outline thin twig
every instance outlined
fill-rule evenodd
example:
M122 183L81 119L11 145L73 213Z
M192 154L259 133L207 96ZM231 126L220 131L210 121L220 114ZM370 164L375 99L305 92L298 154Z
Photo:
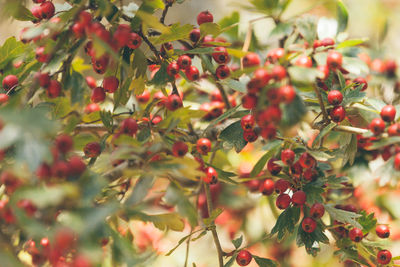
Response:
M221 95L223 100L226 107L226 109L230 109L231 107L228 97L222 85L217 79L216 77L216 85Z
M161 17L160 20L161 23L164 24L165 18L167 14L168 10L172 5L172 2L170 2L166 4Z
M187 267L189 255L189 251L190 247L191 237L193 233L193 229L191 228L190 234L186 243L187 243L186 247L185 260L184 267Z
M323 117L324 122L328 122L329 120L328 114L325 107L321 94L318 87L314 86L314 90L317 96L321 110Z

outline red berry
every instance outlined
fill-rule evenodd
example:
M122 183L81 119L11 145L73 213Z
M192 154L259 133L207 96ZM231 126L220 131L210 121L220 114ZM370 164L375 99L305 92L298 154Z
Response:
M327 57L327 64L328 68L333 69L339 68L343 65L342 64L343 59L342 54L336 51L330 51Z
M390 105L387 105L381 109L380 115L383 120L387 122L391 122L394 121L396 114L396 110L394 106Z
M260 188L260 192L264 195L271 195L274 191L275 186L274 185L274 181L271 179L265 179L263 183L261 184Z
M311 68L312 66L312 61L310 57L303 55L301 56L300 56L296 59L295 64L297 66L308 68Z
M305 218L304 219L302 222L302 228L305 232L310 233L314 232L314 231L316 228L317 224L314 219L313 219L309 217Z
M169 51L174 49L172 43L170 42L166 42L168 43L163 43L160 50L162 56L166 56L167 54L168 53L172 53L167 51Z
M193 29L190 33L189 37L190 39L193 43L197 43L200 39L201 35L200 29Z
M241 120L241 126L244 131L248 131L252 130L255 124L255 119L253 115L249 114L244 116L243 116Z
M311 168L315 165L316 161L315 160L311 155L306 152L305 152L300 156L299 161L300 164L303 168L307 169Z
M356 227L352 228L349 232L349 238L354 242L359 242L363 239L363 235L362 230Z
M74 244L75 236L73 232L70 229L64 228L59 230L55 233L54 242L54 247L55 249L63 252L71 248Z
M196 66L191 66L185 70L185 73L189 81L193 81L198 80L200 76L199 75L199 71Z
M236 261L238 265L242 266L246 266L251 263L252 258L252 254L246 250L242 250L237 254L236 259Z
M283 99L281 94L280 89L274 88L270 88L267 92L267 98L270 104L273 105L279 105Z
M86 27L90 24L92 20L92 16L89 12L85 11L81 11L79 14L79 22Z
M151 121L152 124L155 125L161 122L163 119L160 115L157 115L153 117Z
M197 143L196 147L198 152L203 155L207 155L207 153L211 151L211 141L207 138L202 138L198 140Z
M271 75L274 79L279 81L285 78L287 74L286 70L283 66L279 65L277 65L272 69L272 73Z
M103 102L105 100L106 96L106 95L105 91L103 87L97 87L92 90L91 101L95 103Z
M385 265L390 263L392 258L392 255L390 251L386 250L380 250L377 255L377 260L379 264Z
M314 219L318 219L322 217L324 215L325 211L324 205L320 203L316 203L312 205L310 209L310 216L314 218Z
M136 133L138 129L138 125L136 120L132 118L127 118L123 120L121 124L121 131L122 133L127 135L132 136Z
M51 177L51 169L49 165L45 163L43 163L37 168L36 173L36 175L39 179L44 180L45 180Z
M229 56L227 51L225 47L217 47L213 49L216 52L212 53L212 55L213 59L219 64L226 64L229 60Z
M248 83L247 88L249 91L250 93L251 89L251 86L252 88L254 84L254 90L258 92L259 90L259 88L263 87L268 84L268 83L274 75L267 70L263 68L258 68L254 73L254 78Z
M356 86L361 85L363 85L362 89L361 90L361 91L365 91L368 87L368 83L367 82L364 78L360 77L356 78L352 81L358 85Z
M64 154L65 154L73 149L73 140L69 135L63 134L59 134L55 139L55 145L58 150L59 151Z
M179 56L179 57L177 61L177 63L180 69L185 70L191 66L192 62L191 63L191 58L187 55L183 55Z
M296 92L292 85L290 85L280 86L279 91L280 99L287 104L291 103L294 99L296 96Z
M48 19L54 16L55 11L55 7L53 3L49 1L46 1L40 5L41 14L42 18L47 19Z
M99 143L97 142L89 142L91 143L86 144L83 150L86 157L90 158L94 158L99 156L101 152L101 147Z
M130 39L130 26L126 24L123 24L119 25L113 36L113 39L119 48L123 47L127 45Z
M167 67L167 74L172 77L175 77L179 72L180 68L177 62L174 61L170 63Z
M110 93L114 93L118 88L119 84L119 80L114 76L110 76L105 78L104 77L103 83L103 87L106 92Z
M294 205L301 206L305 204L306 200L306 193L303 191L299 190L299 191L294 192L292 196L292 202Z
M379 135L384 132L385 128L385 122L380 118L374 118L369 125L369 128L374 135Z
M394 168L398 171L400 171L400 153L397 153L394 158Z
M276 200L276 205L279 209L283 210L289 207L290 203L291 203L291 199L289 195L284 193L278 196Z
M341 104L341 103L343 100L343 96L341 92L337 90L333 90L329 92L327 96L328 102L332 105L336 105L334 106Z
M318 76L320 77L319 78L323 80L326 80L328 78L329 74L329 69L327 65L319 65L318 67L317 65L317 70L322 74Z
M58 97L61 93L61 85L58 81L54 80L52 80L51 79L50 84L47 88L46 92L48 97L50 98L54 98Z
M386 225L377 225L376 228L376 233L378 237L383 238L388 238L390 235L390 230L388 226Z
M69 166L66 162L62 161L58 161L54 163L51 170L52 174L52 176L59 178L64 178L68 176L69 172Z
M273 124L269 124L265 126L261 129L261 136L266 140L270 140L275 138L277 129L276 128Z
M100 106L98 104L94 103L91 103L89 104L85 107L84 112L89 114L90 113L98 111L100 111Z
M216 75L218 78L219 79L225 79L229 77L230 75L230 68L226 65L221 65L217 67L216 71Z
M82 38L84 36L85 32L85 26L82 24L77 22L72 25L71 29L77 39Z
M130 32L130 35L127 46L132 49L136 49L141 46L142 38L136 33L132 32L131 34Z
M243 132L243 136L244 140L251 143L256 141L258 137L258 134L253 130L249 130L251 131L245 131Z
M294 161L295 157L295 154L293 150L289 149L286 149L281 152L281 158L282 162L286 165L292 165Z
M80 156L72 156L69 160L68 164L69 168L69 174L73 176L80 176L86 169L86 165Z
M213 15L208 11L204 11L200 13L199 13L197 17L197 21L198 25L200 25L204 23L212 23L213 21Z
M389 136L400 136L400 123L395 123L391 125L390 125L387 130Z
M26 199L22 199L17 202L17 206L22 209L24 209L28 217L32 217L35 213L37 211L37 207L33 204L31 200Z
M257 53L251 52L247 54L246 54L244 58L243 59L243 66L246 67L250 67L259 66L260 64L260 58Z
M50 58L49 55L45 54L45 47L41 46L42 47L37 47L35 51L35 56L38 61L42 63L44 63L48 62Z
M41 87L46 88L50 85L51 79L49 74L47 73L42 73L38 72L35 77L36 77L38 82Z
M92 65L95 72L99 74L104 74L107 69L107 68L109 61L109 56L105 54L98 59L97 60L94 56L92 59Z
M258 192L261 185L262 180L254 179L246 182L245 183L245 184L248 188L250 192Z
M2 93L0 93L0 104L3 104L8 102L9 98L10 97L6 94Z
M172 148L172 152L175 157L183 157L188 151L188 147L186 143L181 141L178 141L174 143Z
M203 177L203 181L206 183L211 184L216 184L218 181L218 174L216 170L212 167L207 167L205 171L206 175L206 176Z
M267 166L267 168L269 172L273 175L275 175L279 174L279 173L282 169L282 167L274 162L278 160L276 158L272 158L268 161Z
M325 39L321 40L321 45L324 46L333 46L335 43L334 39L327 37L328 38L323 38Z
M179 95L174 94L170 94L172 95L169 95L166 102L166 106L168 110L174 111L179 108L183 106L182 101Z
M337 106L333 108L330 113L330 118L331 116L332 121L336 122L340 122L343 121L346 115L346 114L345 110L343 106Z
M249 109L255 108L255 107L257 103L257 97L255 95L249 94L247 94L243 96L242 100L242 104L244 108Z
M306 169L303 173L303 178L308 181L312 181L316 179L318 176L318 171L313 168L308 168L310 169Z
M285 192L290 186L290 182L286 180L282 179L280 179L276 181L274 186L275 190L276 193L281 194Z
M17 86L19 81L18 80L17 76L13 75L8 75L5 77L4 78L2 82L2 85L5 91L9 91L13 89L16 85Z
M136 98L138 102L143 104L148 102L150 98L150 92L146 89L145 89L142 94L138 95L136 95Z
M34 22L37 22L41 20L42 18L42 11L40 6L33 6L30 11L31 11L32 15L38 19L36 20L32 21Z

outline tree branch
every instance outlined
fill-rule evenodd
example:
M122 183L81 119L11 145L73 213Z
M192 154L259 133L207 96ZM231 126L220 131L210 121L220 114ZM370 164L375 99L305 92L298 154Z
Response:
M324 104L323 101L321 94L318 87L314 86L314 90L317 96L321 110L321 111L323 115L323 120L324 122L328 122L329 121L329 117Z
M164 24L165 18L167 14L168 10L172 5L172 2L169 2L166 4L161 17L160 20L161 23Z
M226 109L230 109L231 107L228 97L222 85L217 79L217 77L215 77L216 81L216 85L221 95L226 107Z

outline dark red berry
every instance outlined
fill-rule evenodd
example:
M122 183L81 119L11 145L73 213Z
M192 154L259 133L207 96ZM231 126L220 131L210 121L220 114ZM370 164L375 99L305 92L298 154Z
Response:
M218 174L216 170L212 167L207 167L205 171L206 175L206 176L203 177L203 181L206 183L211 184L216 184L218 181Z
M249 114L244 116L243 116L241 120L241 126L244 131L248 131L252 130L255 124L255 119L253 115Z
M247 54L246 54L244 58L243 59L243 66L246 67L250 67L259 66L260 64L260 58L257 53L251 52Z
M281 158L282 162L286 165L292 165L295 159L295 154L293 150L289 149L286 149L281 152Z
M313 168L308 168L310 169L306 169L303 173L303 178L308 181L315 181L313 180L317 179L318 175L318 171L317 170Z
M327 97L329 104L337 106L336 105L342 104L341 103L343 100L343 96L341 92L337 90L333 90L328 93Z
M190 57L186 55L182 55L178 57L177 63L180 69L184 70L190 67L192 63Z
M230 75L230 68L226 65L221 65L217 67L216 71L216 75L220 80L225 79L229 77Z
M172 95L169 95L166 102L166 106L168 110L174 111L183 106L182 101L182 100L179 95L174 94L170 94Z
M275 138L277 129L276 128L273 124L269 124L265 126L261 129L261 136L266 140L271 140Z
M386 225L377 225L376 228L376 233L378 237L383 238L388 238L390 235L390 230L388 226Z
M286 180L282 179L280 179L276 181L274 186L275 190L276 193L281 194L285 192L290 186L290 182Z
M390 251L386 250L380 250L377 255L377 260L379 264L385 265L390 263L392 258L392 255Z
M387 122L391 122L394 121L396 114L396 110L394 106L390 105L387 105L381 109L380 115L383 120Z
M191 66L185 70L185 73L189 81L193 81L198 80L200 76L199 74L199 70L195 66Z
M263 68L258 68L254 73L254 78L249 82L247 87L250 93L251 89L251 88L248 87L252 87L254 84L255 90L255 91L259 91L259 88L263 87L269 83L274 74ZM276 77L273 78L277 79Z
M282 167L274 162L278 160L276 158L272 158L268 161L267 166L267 168L269 172L273 175L275 175L279 174L279 173L282 169Z
M180 69L178 63L174 61L170 63L167 67L167 72L169 76L174 77L178 74Z
M374 135L379 135L384 132L385 128L385 122L380 118L374 118L369 125L369 128Z
M256 141L258 138L258 134L253 130L248 130L250 131L245 131L243 132L243 136L244 140L251 143Z
M365 91L368 87L368 83L367 82L364 78L360 77L356 78L352 81L358 85L356 86L363 85L362 89L361 90L361 91Z
M238 265L242 266L246 266L251 263L252 258L252 254L246 250L242 250L237 254L236 259L236 261Z
M105 91L103 87L97 87L92 90L91 101L95 103L103 102L105 100L106 96L106 95Z
M290 203L291 203L291 199L289 195L284 193L278 196L276 200L276 205L279 209L283 210L289 207Z
M72 150L73 146L73 140L69 135L63 134L59 134L55 139L55 145L58 150L59 151L64 154Z
M264 195L271 195L274 191L274 183L272 179L267 179L261 184L260 188L260 192Z
M119 80L114 76L110 76L105 78L104 77L103 83L103 87L106 92L110 93L114 93L118 88L119 84Z
M137 33L131 32L130 35L129 42L128 40L127 46L132 49L136 49L141 46L142 39Z
M198 152L203 155L207 155L207 153L211 151L211 141L207 138L202 138L198 140L197 143L196 147Z
M316 161L315 160L309 153L305 152L300 156L299 161L300 165L305 169L307 169L311 168L315 165Z
M387 130L389 136L400 136L400 123L395 123L391 125L390 125Z
M55 12L55 7L53 3L49 1L47 1L43 3L40 5L41 14L41 17L44 19L48 19L54 16Z
M324 46L333 46L335 43L334 39L327 37L328 38L323 38L325 39L321 40L321 45Z
M306 200L306 193L303 191L299 190L299 191L294 192L292 196L292 202L294 205L301 206L305 204Z
M17 76L13 75L8 75L5 77L4 78L2 82L2 85L5 91L9 91L13 89L16 85L17 86L19 81L18 80Z
M138 129L138 125L136 120L132 118L127 118L123 120L121 124L121 131L122 133L127 135L132 136L136 133Z
M316 203L312 205L310 209L310 216L314 218L314 219L318 219L322 217L324 215L325 211L324 205L320 203Z
M330 51L327 57L327 64L328 68L333 69L340 68L342 65L343 58L342 54L336 51Z
M68 176L69 172L69 166L66 162L62 161L58 161L54 163L51 170L52 174L52 176L59 178L64 178Z
M201 35L200 29L193 29L190 33L189 37L190 39L193 43L197 43L200 39Z
M36 78L38 82L41 87L46 88L49 86L51 81L50 76L48 73L42 73L38 72L35 77L36 77Z
M213 21L213 15L208 11L204 11L200 13L199 13L197 17L197 21L198 25L200 25L204 23L212 23Z
M188 151L188 147L186 143L181 141L178 141L174 143L172 147L172 152L174 156L179 157L183 157Z
M80 156L73 156L69 159L68 163L69 169L69 174L73 176L80 176L86 169L86 165Z
M214 47L214 52L212 54L213 59L219 64L226 64L229 60L229 56L226 48L224 47L216 47L215 49Z
M242 103L243 107L247 109L251 109L255 107L257 103L257 97L255 95L251 94L245 94L242 99Z
M97 60L94 56L92 59L92 65L95 72L99 74L103 74L106 72L109 62L109 56L105 54L98 59Z
M314 232L314 231L316 228L317 224L314 219L313 219L309 217L305 218L304 219L302 222L302 228L305 232L310 233Z
M356 227L352 228L349 232L349 238L354 242L359 242L363 239L363 235L362 230Z
M397 153L394 158L394 168L398 171L400 171L400 153Z
M331 116L332 121L336 122L340 122L343 121L346 115L346 114L345 110L343 106L337 106L333 108L330 113L330 118Z
M97 142L91 142L87 144L86 144L83 150L86 157L90 158L94 158L99 156L101 152L101 145Z

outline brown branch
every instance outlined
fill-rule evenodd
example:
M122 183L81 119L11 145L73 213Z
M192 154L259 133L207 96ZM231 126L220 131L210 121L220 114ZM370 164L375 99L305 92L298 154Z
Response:
M179 92L178 91L175 80L171 82L171 84L173 88L172 94L178 95L179 97Z
M141 25L139 31L136 32L143 40L149 47L152 51L154 54L156 58L157 63L161 64L161 57L159 52L156 48L149 40L144 34L142 30L142 26Z
M231 107L228 97L222 85L217 79L217 77L215 77L216 81L216 85L221 95L226 107L226 109L230 109Z
M160 23L164 24L165 18L167 14L169 8L172 6L173 2L170 2L166 3L166 4L161 17L160 19Z
M329 117L324 104L321 94L318 87L314 86L314 90L317 96L321 110L321 111L323 115L323 121L325 122L329 122Z

